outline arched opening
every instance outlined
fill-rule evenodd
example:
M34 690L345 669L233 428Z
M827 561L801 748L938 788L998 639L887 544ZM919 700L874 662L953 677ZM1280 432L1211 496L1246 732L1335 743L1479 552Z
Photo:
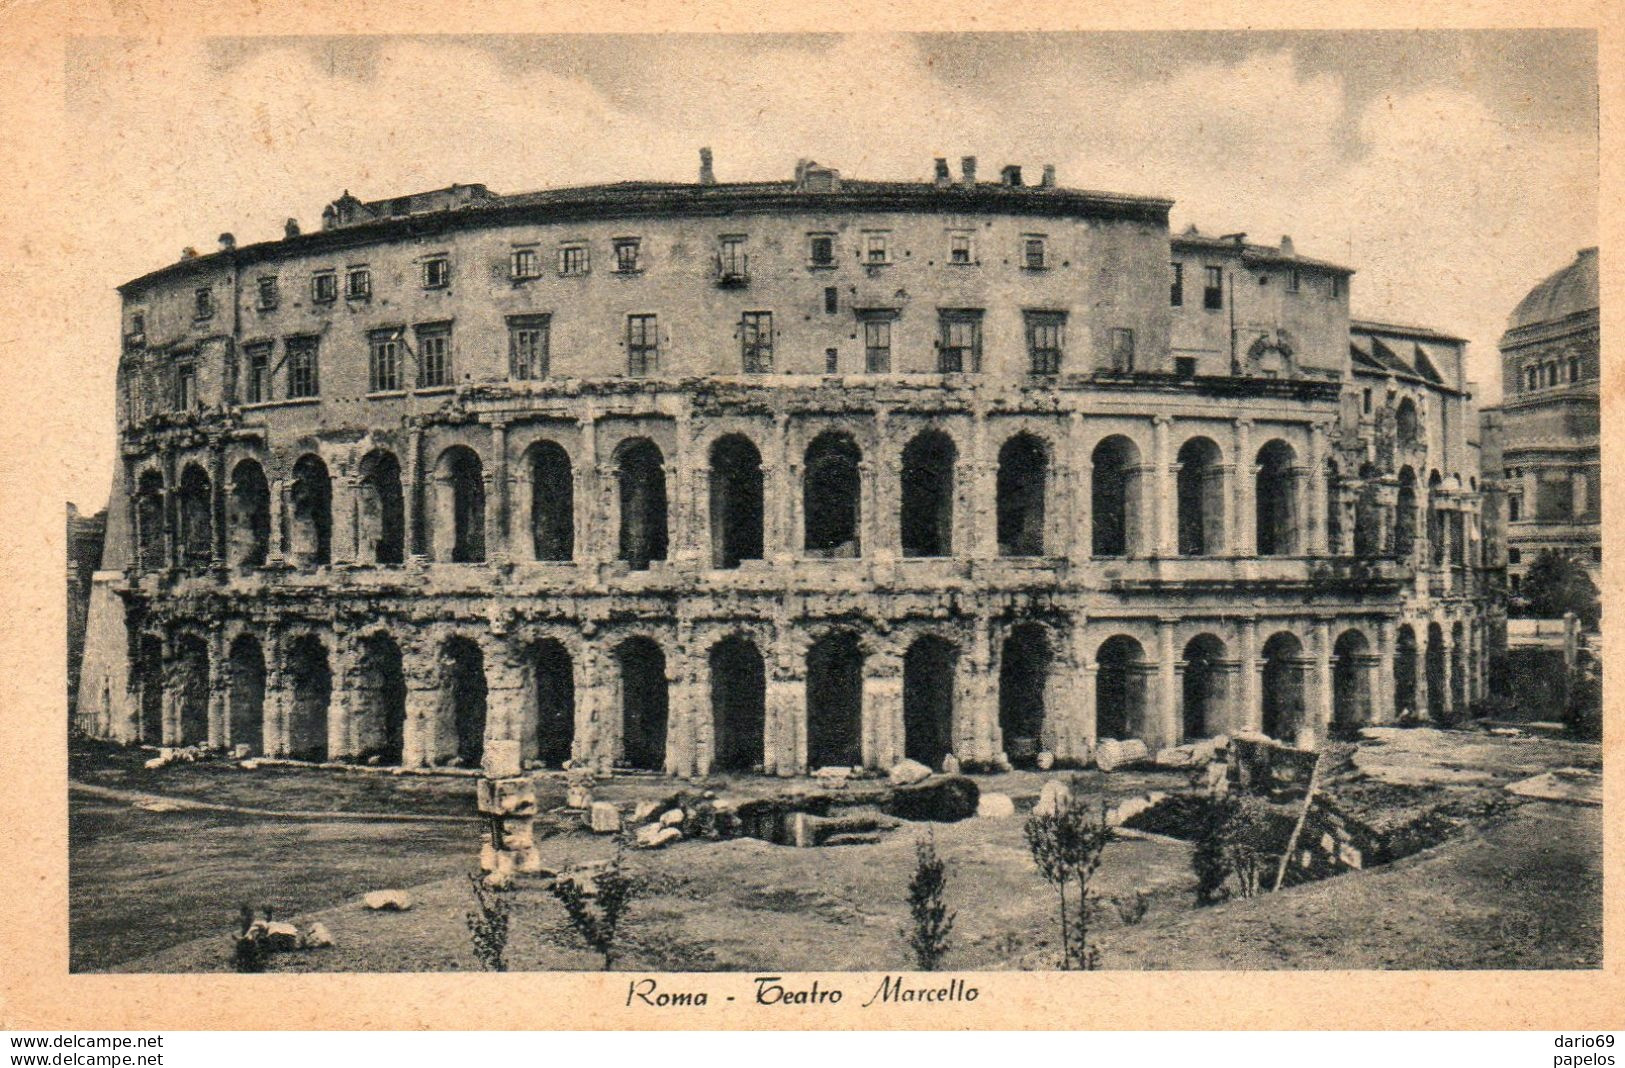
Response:
M543 639L536 643L534 654L535 690L537 721L537 758L547 767L560 767L573 757L575 722L575 686L573 661L566 647L556 639Z
M1046 494L1049 470L1048 454L1044 444L1033 435L1022 433L1009 438L1000 449L996 482L997 537L1000 555L1008 557L1037 557L1045 554Z
M1091 500L1092 552L1095 557L1117 557L1129 555L1137 550L1139 543L1140 513L1140 495L1139 452L1133 442L1122 436L1111 436L1099 443L1092 454Z
M1296 553L1297 513L1297 479L1294 468L1295 455L1291 447L1281 440L1272 440L1258 451L1255 494L1257 529L1257 556L1286 556Z
M161 745L164 741L163 733L164 671L162 640L155 635L142 634L139 641L139 655L135 667L138 673L140 703L138 720L137 742L149 745Z
M940 768L945 757L953 751L953 718L957 673L958 649L951 642L935 636L925 636L916 640L905 653L903 667L904 755L934 769Z
M264 750L264 697L266 681L266 668L261 644L254 636L245 634L235 639L230 648L227 728L228 742L232 747L248 745L250 755L260 755Z
M714 745L712 765L714 770L745 771L761 768L764 762L764 744L766 676L763 658L751 640L731 635L712 646L709 656Z
M331 484L327 467L321 459L312 453L300 457L293 467L293 478L290 494L289 554L293 563L304 567L325 565L331 562Z
M1420 423L1415 403L1409 397L1401 399L1397 407L1395 423L1396 439L1400 449L1409 449L1418 445L1420 441Z
M361 563L381 565L401 565L405 558L405 519L400 465L394 454L388 450L378 449L368 453L359 464L360 476L358 487L358 542Z
M713 444L710 453L710 516L713 566L720 569L736 569L742 560L757 560L763 557L763 520L764 516L763 477L759 451L749 439L741 435L726 435Z
M860 508L860 472L861 452L850 436L836 432L821 433L809 446L804 457L804 548L807 556L823 558L857 558L861 552L859 532Z
M1127 635L1117 635L1105 640L1096 653L1096 734L1098 739L1127 739L1141 737L1145 727L1145 658L1143 648L1139 642Z
M160 472L148 470L140 476L135 502L139 565L143 571L161 570L165 565L164 522L164 487Z
M268 484L261 465L253 459L243 459L233 469L228 505L229 552L231 566L245 570L263 566L267 560L271 533L271 514Z
M1263 662L1261 677L1262 729L1268 737L1284 741L1294 741L1304 716L1303 646L1297 637L1288 632L1279 632L1271 637L1262 648Z
M1438 567L1444 563L1444 526L1442 502L1442 477L1436 469L1429 475L1427 507L1427 533L1430 545L1430 555L1433 566Z
M1448 681L1443 632L1439 623L1429 623L1426 653L1426 677L1429 718L1437 722L1443 718L1445 693Z
M659 645L650 638L640 636L628 639L617 647L616 654L620 669L623 725L623 751L626 764L637 769L661 771L665 766L668 713L668 686L665 656Z
M1407 465L1401 469L1398 480L1399 486L1396 498L1396 509L1394 547L1396 556L1403 561L1409 561L1415 552L1417 517L1417 493L1415 472Z
M903 557L943 557L952 555L952 539L956 450L952 439L941 431L927 430L914 437L905 447L902 455L900 528Z
M1333 651L1333 727L1340 733L1348 733L1371 721L1372 693L1370 674L1375 665L1367 639L1360 631L1351 629L1343 633L1336 641Z
M1047 629L1037 623L1025 623L1014 626L1000 647L999 712L1004 752L1013 763L1029 765L1046 745L1047 711L1046 691L1051 669L1052 655Z
M182 562L185 566L204 567L212 561L212 491L210 479L200 466L188 463L182 471L177 494L177 515Z
M622 442L616 451L620 512L619 541L619 559L626 561L633 570L646 570L651 562L666 560L668 547L667 516L668 504L663 456L658 447L645 437Z
M1226 730L1223 714L1226 695L1221 663L1225 654L1225 646L1219 638L1210 634L1202 634L1191 639L1185 646L1182 658L1184 666L1182 684L1182 729L1185 740L1211 737Z
M1394 668L1394 719L1399 720L1407 719L1418 711L1415 707L1415 696L1418 674L1418 647L1415 633L1409 624L1401 624L1396 633Z
M179 745L203 745L209 741L209 692L210 674L208 644L200 637L188 634L178 637L174 643L174 655L168 667L166 682L175 709Z
M1381 552L1382 519L1379 492L1380 474L1372 464L1364 464L1360 470L1360 484L1355 508L1354 553L1360 557L1375 557Z
M437 561L457 563L480 563L486 559L485 530L486 495L482 462L476 451L466 446L454 445L441 453L435 469L436 497L434 528L435 557Z
M829 766L857 766L861 764L862 697L864 656L856 635L848 631L839 631L822 637L811 645L807 655L806 700L808 713L807 744L808 763L813 769Z
M1458 621L1451 625L1452 642L1450 661L1450 691L1453 709L1458 717L1465 715L1468 709L1466 697L1466 656L1467 650L1463 624Z
M1185 442L1177 454L1178 472L1176 485L1178 550L1182 556L1212 555L1223 550L1224 490L1220 451L1217 445L1207 437L1196 437Z
M379 763L394 766L403 763L406 687L401 650L388 634L377 633L367 636L361 643L355 686L355 704L353 711L354 748L358 759L365 762L376 758Z
M483 654L476 641L462 636L451 636L444 641L439 654L439 728L436 733L441 751L440 758L462 767L474 768L482 765L488 709L488 695Z
M574 558L574 480L570 457L563 447L553 441L540 441L530 450L531 498L531 531L534 559L546 562L567 562Z
M288 711L287 736L287 755L296 759L323 761L328 758L328 722L332 683L328 652L319 639L309 634L297 636L289 642L285 653L286 671L291 699Z

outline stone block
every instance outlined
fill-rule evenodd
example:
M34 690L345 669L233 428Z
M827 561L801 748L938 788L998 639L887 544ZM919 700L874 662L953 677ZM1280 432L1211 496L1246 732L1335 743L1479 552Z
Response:
M393 889L368 892L363 899L363 905L370 910L404 911L413 907L414 902L410 893L404 890Z
M682 832L674 827L666 827L656 823L646 825L638 829L635 836L635 843L641 848L659 848L682 838Z
M332 934L324 924L317 922L308 928L303 937L303 944L306 949L326 948L334 945Z
M955 754L949 753L943 758L941 770L946 775L957 775L961 773L962 767L961 763Z
M586 810L591 807L594 802L591 784L571 783L566 787L565 800L565 806L572 809Z
M252 755L253 747L246 743L239 743L234 746L232 751L234 758L240 760L248 758Z
M534 843L534 820L530 818L511 818L502 820L502 833L501 838L504 850L519 851L532 847Z
M488 815L527 817L534 816L538 810L534 781L525 777L515 777L502 779L483 778L478 780L476 790L478 811Z
M592 802L588 813L590 829L597 834L611 834L619 832L621 828L621 818L618 808L609 802Z
M659 822L662 826L669 827L679 826L684 822L686 815L683 809L679 808L674 808L667 811L660 817Z
M301 936L297 926L283 922L266 922L263 926L265 944L270 950L282 952L295 950L300 947Z
M661 801L639 801L634 807L631 819L631 823L639 825L652 821L663 806Z
M1016 811L1013 801L1009 796L1001 793L982 793L978 800L976 814L978 818L987 819L1001 819L1013 817Z
M1054 766L1055 762L1055 758L1054 753L1046 750L1038 753L1035 759L1035 764L1038 770L1045 771L1051 770Z
M1058 779L1047 780L1040 792L1039 798L1033 810L1033 814L1038 816L1055 815L1070 808L1073 800L1070 784Z
M905 786L920 782L932 775L931 769L922 763L909 759L905 759L894 765L888 773L888 781L895 786Z
M494 779L510 778L520 775L522 770L520 744L517 740L499 739L484 742L483 754L484 770L487 777Z

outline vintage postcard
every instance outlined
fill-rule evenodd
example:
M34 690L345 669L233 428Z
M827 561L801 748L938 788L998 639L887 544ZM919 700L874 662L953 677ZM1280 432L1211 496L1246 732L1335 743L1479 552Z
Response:
M51 545L8 577L9 634L29 655L6 708L8 912L21 947L1 1012L28 1026L309 1027L1621 1027L1617 833L1606 871L1605 708L1605 384L1602 314L1615 163L1603 149L1618 19L1599 6L1557 5L1423 26L1410 8L1351 9L1349 24L1119 23L1037 11L1011 24L855 22L831 9L779 25L538 16L454 26L365 8L340 28L297 10L245 19L5 18L41 44L29 67L49 90L9 95L30 171L14 228L31 238L8 295L6 496Z

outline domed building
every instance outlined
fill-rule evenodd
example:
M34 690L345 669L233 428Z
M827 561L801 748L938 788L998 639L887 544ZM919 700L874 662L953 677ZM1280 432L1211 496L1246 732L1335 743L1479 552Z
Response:
M184 258L124 285L118 421L121 446L75 721L90 734L132 742L226 746L321 761L477 765L488 739L517 740L531 765L796 775L825 766L887 767L904 757L977 769L1053 758L1083 764L1103 738L1141 738L1153 747L1251 729L1303 744L1414 708L1449 714L1482 696L1484 669L1476 484L1462 341L1430 331L1348 320L1350 269L1236 235L1169 234L1169 200L1061 188L1051 167L1033 184L1014 165L980 182L973 157L925 182L854 181L807 161L785 182L717 183L705 152L698 183L624 183L505 196L474 185L367 203L347 194L327 207L320 230Z

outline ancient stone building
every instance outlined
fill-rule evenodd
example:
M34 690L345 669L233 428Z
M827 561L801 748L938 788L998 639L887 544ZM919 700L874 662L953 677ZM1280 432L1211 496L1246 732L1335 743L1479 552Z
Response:
M322 230L186 258L122 286L121 457L88 659L80 723L107 737L232 745L313 758L476 764L486 739L517 738L533 762L622 765L686 775L727 768L791 775L826 765L887 766L906 755L938 766L950 752L968 767L1088 757L1097 739L1141 737L1154 746L1248 727L1308 744L1335 726L1384 721L1407 707L1460 708L1482 691L1475 508L1459 341L1362 325L1350 335L1347 269L1233 235L1169 234L1169 201L1024 182L1019 167L977 182L974 158L923 183L857 181L804 161L789 182L716 183L705 153L698 184L629 183L500 197L477 185L370 203L346 195L327 209Z

